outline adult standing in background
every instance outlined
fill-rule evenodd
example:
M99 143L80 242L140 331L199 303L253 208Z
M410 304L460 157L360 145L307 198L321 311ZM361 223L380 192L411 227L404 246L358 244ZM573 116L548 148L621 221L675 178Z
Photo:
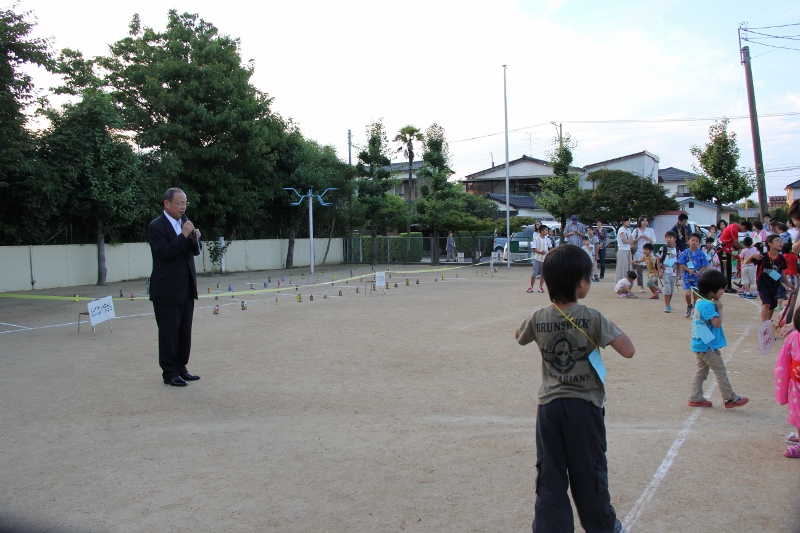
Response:
M586 230L584 225L578 221L578 214L572 214L570 223L567 223L564 229L564 237L566 237L568 243L578 246L579 248L583 246L583 238L586 234Z
M732 280L732 271L733 249L740 250L744 248L743 244L739 240L739 232L748 232L752 230L752 224L747 221L740 221L729 225L721 232L719 237L721 246L720 260L723 273L725 274L727 281L726 293L737 293L731 286Z
M597 219L595 233L598 239L598 255L597 259L599 272L599 279L603 279L605 272L606 250L606 244L607 232L603 227L603 223L601 219Z
M150 295L158 328L159 362L164 383L173 386L186 386L186 381L199 380L199 376L190 374L186 366L190 355L194 301L198 298L194 257L200 254L200 231L185 217L185 211L189 204L183 191L178 188L170 188L163 195L164 213L150 223L147 229L147 238L151 248L153 267L151 278Z
M451 258L455 262L457 257L455 256L456 252L455 240L452 231L449 231L446 243L446 251L447 253L446 262L450 262Z
M649 227L649 220L647 216L643 215L638 218L637 227L633 230L632 237L632 241L635 242L637 249L632 259L636 261L641 259L644 255L644 244L648 243L653 244L656 238L654 230ZM640 264L636 264L637 279L637 283L640 288L642 293L646 292L644 288L644 265Z
M617 235L617 243L618 241L617 251L615 284L620 280L627 277L627 273L629 268L629 264L631 260L631 253L630 249L632 242L631 234L629 229L630 223L630 217L625 215L622 219L622 225L619 229Z
M679 254L687 247L690 235L693 233L693 229L688 222L688 214L682 212L678 217L677 223L671 230L677 235L676 244Z

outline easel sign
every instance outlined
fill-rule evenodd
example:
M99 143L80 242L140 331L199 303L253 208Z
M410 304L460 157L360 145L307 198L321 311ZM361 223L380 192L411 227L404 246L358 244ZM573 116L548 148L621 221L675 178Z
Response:
M376 284L378 288L385 288L386 284L386 277L385 272L381 271L382 272L376 272L375 275L375 284Z
M116 318L113 301L111 296L107 296L107 297L96 299L88 303L88 310L91 324L93 327L102 322Z

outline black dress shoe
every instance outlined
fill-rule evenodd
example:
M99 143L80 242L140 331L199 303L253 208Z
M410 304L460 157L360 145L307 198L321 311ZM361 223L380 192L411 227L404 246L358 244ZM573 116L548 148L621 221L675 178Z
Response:
M190 373L186 372L180 374L180 378L187 381L199 380L200 376L190 374Z
M164 377L164 383L169 385L181 387L187 385L186 381L177 376L176 377L168 378Z

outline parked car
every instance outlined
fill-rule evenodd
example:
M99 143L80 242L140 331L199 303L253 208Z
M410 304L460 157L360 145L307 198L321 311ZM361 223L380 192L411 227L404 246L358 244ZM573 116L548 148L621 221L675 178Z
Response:
M519 252L514 253L518 259L525 259L530 255L532 242L534 234L534 225L522 227L522 231L513 233L511 241L519 243ZM543 221L542 224L550 228L552 232L552 237L554 241L554 245L557 246L562 243L562 238L560 224L554 221ZM502 257L504 261L508 259L508 244L507 239L502 248Z

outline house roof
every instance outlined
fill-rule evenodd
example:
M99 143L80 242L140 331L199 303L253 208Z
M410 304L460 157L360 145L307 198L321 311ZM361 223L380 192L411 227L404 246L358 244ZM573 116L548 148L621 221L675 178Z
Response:
M591 168L605 165L611 163L625 160L630 159L644 155L651 158L656 162L660 162L660 159L655 155L645 150L640 152L603 161L587 165L583 168L587 169Z
M509 205L516 208L541 209L534 197L530 195L509 195ZM504 205L506 200L506 194L497 194L487 193L484 197L498 202Z
M784 188L785 190L787 189L791 189L800 188L800 180L791 183Z
M516 160L509 161L509 167L522 163L527 162L537 163L544 166L551 167L552 165L547 161L524 155ZM495 166L466 176L462 181L472 181L487 174L495 171L499 168L503 168L505 164L495 165ZM525 176L524 178L531 178L549 176L549 174L544 174L542 175L537 175ZM582 172L584 169L577 167L570 167L571 170ZM515 176L510 179L518 179L522 178L521 176ZM502 179L500 178L492 177L484 179Z
M682 206L689 202L693 202L696 204L700 204L711 208L716 210L717 206L715 204L698 200L692 197L686 198L677 203ZM738 210L727 205L723 205L722 208L723 211L730 211L734 212Z
M409 165L407 161L402 162L394 163L382 168L389 170L390 173L397 173L409 170ZM413 162L411 166L413 171L417 171L422 169L424 162L419 160Z
M664 183L675 182L681 182L692 181L696 179L696 174L672 167L668 167L663 169L659 169L658 174L659 181Z

